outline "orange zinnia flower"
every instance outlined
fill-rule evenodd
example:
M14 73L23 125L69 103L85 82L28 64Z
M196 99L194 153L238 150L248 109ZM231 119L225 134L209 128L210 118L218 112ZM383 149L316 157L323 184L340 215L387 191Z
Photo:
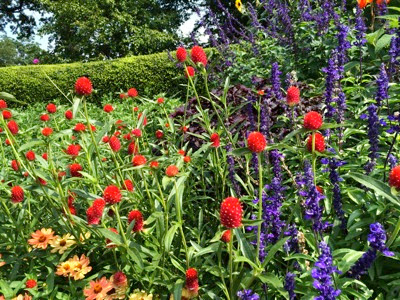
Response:
M92 267L89 266L90 261L89 258L82 254L80 258L76 255L68 260L59 264L57 267L56 275L67 277L71 277L70 276L74 278L74 280L79 280L84 278L86 274L92 270Z
M373 2L373 0L357 0L359 8L362 9L364 9L368 4Z
M54 232L51 228L47 229L45 228L40 229L42 230L38 230L30 235L32 238L28 240L28 243L34 247L35 248L37 248L46 249L50 241L51 241L55 238L54 233Z
M86 289L84 289L84 295L86 296L85 300L92 300L105 299L107 295L108 292L113 289L112 283L105 278L107 277L103 277L99 280L89 282L90 286L90 287Z

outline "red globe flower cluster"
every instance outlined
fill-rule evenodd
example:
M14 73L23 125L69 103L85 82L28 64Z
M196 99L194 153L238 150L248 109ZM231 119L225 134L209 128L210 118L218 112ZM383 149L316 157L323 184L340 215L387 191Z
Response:
M104 208L106 204L104 200L100 198L95 200L94 200L93 204L88 208L86 212L87 216L87 221L89 225L95 225L99 224L100 221L103 213Z
M131 222L135 221L135 223L132 229L133 232L138 232L143 230L143 225L144 225L142 213L138 210L132 210L128 215L128 224L131 224Z
M304 128L310 130L318 130L323 125L323 121L322 117L318 112L314 111L309 111L304 117Z
M14 171L18 171L19 169L20 163L18 161L14 160L12 160L11 163L11 167Z
M164 135L162 131L161 130L157 130L155 133L155 135L157 139L161 139L163 136Z
M43 136L47 137L51 135L53 132L52 128L48 127L46 127L42 129L42 132Z
M126 179L124 180L124 184L123 188L130 192L131 192L135 189L134 188L132 181L130 179Z
M19 203L23 201L24 199L24 190L19 186L13 186L11 190L11 201L14 203Z
M138 90L137 92L136 88L132 88L128 89L128 93L127 91L129 97L134 98L132 97L137 97L138 95Z
M397 188L395 189L400 189L400 165L394 167L391 171L389 175L389 185L392 187Z
M134 141L132 141L128 146L128 152L130 155L134 154L135 156L138 152L138 148Z
M187 57L187 52L185 48L183 47L179 47L176 51L176 57L179 62L185 62Z
M115 136L112 136L109 140L109 142L108 142L112 151L117 152L119 151L121 147L121 143L119 139Z
M149 164L151 168L155 169L159 167L159 163L156 161L151 161L153 162L149 162L151 163Z
M164 102L164 98L161 97L157 99L157 103L159 104L163 104Z
M212 145L211 146L216 148L220 146L220 137L217 133L213 133L210 138L210 139L212 143Z
M12 118L12 114L11 112L7 110L3 110L2 113L4 119L6 120Z
M55 104L51 103L47 105L46 108L48 112L52 114L56 113L57 109Z
M289 106L293 106L299 103L300 101L300 90L295 86L291 86L287 91L287 98L286 96L287 103Z
M50 118L48 114L44 114L40 116L40 120L44 122L46 122L50 120Z
M69 170L72 177L82 177L82 174L79 172L83 170L83 169L81 165L77 163L72 163L74 164L69 165Z
M203 48L199 46L194 46L191 50L191 58L192 60L195 64L200 63L205 67L207 64L207 56Z
M7 123L7 126L9 130L12 134L13 135L14 135L18 134L19 130L18 124L13 120L12 120Z
M74 202L76 195L77 194L69 192L68 201L68 206L69 210L72 215L76 215L76 209L74 205ZM60 172L58 176L59 176L60 179L60 173L66 173L64 172ZM65 174L64 175L65 177Z
M189 163L191 161L191 157L189 156L184 156L183 160L185 163Z
M109 113L113 111L114 109L112 105L110 104L106 104L103 109L106 113Z
M27 160L31 161L35 160L35 153L31 150L30 150L26 153L25 157L26 155Z
M65 117L67 120L71 120L73 118L73 114L72 111L68 110L65 112Z
M185 286L187 290L188 289L189 292L197 294L198 292L199 287L197 270L193 268L191 268L187 270L185 276L186 274L186 282Z
M193 77L194 77L195 73L195 69L191 66L187 66L185 70L185 76L186 78Z
M27 289L28 288L29 290L29 288L33 288L36 287L37 283L36 280L32 279L28 279L30 280L27 280L25 285Z
M81 146L78 144L72 144L70 145L69 145L65 151L66 153L74 158L78 156L79 154L80 149L81 151Z
M82 123L77 123L74 128L74 131L77 132L81 132L86 130L86 126Z
M8 106L5 100L1 99L0 100L0 110L6 109Z
M259 133L261 132L253 131L255 132L251 132L248 137L247 140L248 149L252 152L257 153L264 151L267 145L267 142L263 134Z
M134 129L130 132L136 137L141 137L142 135L142 131L138 128Z
M221 241L223 241L225 243L229 243L231 239L231 230L225 230L222 235L221 237Z
M140 166L146 164L147 160L146 159L143 155L135 155L132 160L132 161L133 166Z
M179 171L178 167L174 165L171 165L167 167L165 173L168 177L175 177L179 172Z
M109 204L113 204L117 203L121 201L122 195L118 187L113 185L110 185L105 188L103 195L104 200Z
M231 229L232 228L236 228L241 226L242 224L242 215L243 211L242 206L239 199L234 197L229 197L225 199L224 199L222 203L221 202L220 212L220 216L221 224L227 228Z
M320 152L324 152L325 150L325 143L324 136L319 133L315 133L315 151ZM309 135L307 142L307 150L310 152L312 152L312 135Z
M82 77L78 78L75 84L75 90L76 94L83 96L87 96L91 94L92 92L92 83L89 78L85 77Z

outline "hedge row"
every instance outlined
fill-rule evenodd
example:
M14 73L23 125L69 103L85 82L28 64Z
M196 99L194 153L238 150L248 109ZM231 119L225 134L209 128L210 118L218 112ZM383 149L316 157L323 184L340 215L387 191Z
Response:
M183 72L168 57L168 53L158 53L160 54L144 55L106 61L101 61L85 63L78 63L51 65L37 65L0 68L0 92L6 92L12 94L19 100L28 103L39 101L50 101L56 98L61 98L61 94L54 86L46 76L46 73L65 94L72 90L75 80L81 76L89 76L92 81L97 93L92 97L93 101L98 101L102 96L111 92L119 92L121 89L125 91L131 87L136 87L140 94L150 96L157 93L164 92L170 95L180 92L182 88L179 84L184 82Z

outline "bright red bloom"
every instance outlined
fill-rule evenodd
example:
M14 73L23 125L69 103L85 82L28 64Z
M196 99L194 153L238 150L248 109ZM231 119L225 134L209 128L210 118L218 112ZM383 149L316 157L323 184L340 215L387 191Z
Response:
M175 177L179 172L179 171L178 167L174 165L171 165L167 167L165 173L168 177Z
M82 123L77 123L74 128L74 131L79 132L81 132L85 130L86 128L86 126Z
M389 184L391 187L395 187L396 189L400 189L400 165L394 167L391 171L389 175Z
M362 9L363 9L368 5L366 4L373 3L373 0L357 0L359 8ZM381 0L380 0L381 2L383 1Z
M187 66L185 72L185 76L186 78L193 77L194 77L195 73L195 69L191 66Z
M93 203L92 202L93 211L100 219L103 213L104 208L106 204L106 202L101 198L97 198L99 199L95 199Z
M187 56L187 52L185 48L183 47L179 47L178 49L177 47L176 53L176 57L179 62L183 62L186 61Z
M115 131L113 135L117 137L121 135L121 132L119 131Z
M155 135L157 139L161 139L163 136L164 135L162 131L161 130L157 130L155 133Z
M191 157L189 156L185 156L183 159L185 163L189 163L191 161Z
M153 168L158 168L159 167L159 163L157 161L154 161L150 162L150 167Z
M75 157L79 155L79 152L81 148L81 146L77 144L72 144L68 146L66 150L66 153L71 156Z
M81 165L77 163L74 163L69 166L70 173L72 177L82 177L82 174L79 172L83 170L83 169Z
M131 135L129 134L131 133L128 133L124 135L123 138L123 139L128 140L128 141L132 139Z
M6 146L7 145L11 145L11 141L7 138L5 141Z
M324 194L324 190L319 186L316 186L317 191L321 194Z
M40 120L44 122L46 122L50 120L50 118L48 114L44 114L40 116Z
M65 112L65 115L66 119L71 120L73 118L73 114L72 111L68 110Z
M48 104L46 108L48 112L53 114L54 113L57 111L56 105L52 103L51 103L49 104Z
M188 131L188 127L186 126L184 126L180 129L185 133Z
M255 131L250 133L247 139L247 142L249 150L256 153L260 153L260 152L264 151L265 147L267 146L267 142L263 134L262 134L259 132Z
M115 136L112 136L109 141L110 149L111 147L112 151L117 152L120 150L121 146L120 140Z
M125 274L121 271L117 271L113 276L113 284L117 286L123 286L127 284L127 278Z
M2 113L4 119L6 120L12 118L12 114L11 112L7 110L3 110Z
M220 135L219 137L218 133L213 133L210 138L210 139L212 143L212 145L211 146L216 148L220 146Z
M110 185L105 188L103 196L104 200L109 204L114 204L120 202L122 197L121 193L118 187L113 185Z
M42 156L43 159L47 161L48 159L48 154L47 153L43 153Z
M138 152L138 148L136 144L134 144L136 143L132 141L128 146L128 152L130 155L135 154L135 156Z
M104 136L102 139L103 144L104 143L108 143L109 139L109 137L108 136Z
M12 120L8 122L7 125L8 128L13 135L16 135L17 134L19 130L18 125L14 120Z
M164 103L164 98L161 97L157 99L157 103L160 104Z
M186 274L186 285L185 285L188 290L193 293L197 293L199 288L197 270L193 268L191 268L187 270L185 276Z
M136 128L137 129L134 129L130 132L136 137L141 137L142 135L142 131L140 129Z
M19 203L23 201L24 199L24 190L19 186L13 186L11 190L11 201L14 203Z
M130 88L127 93L128 93L128 96L131 97L137 97L138 95L138 91L134 88Z
M143 126L146 126L148 121L146 117L147 116L144 116L143 121ZM142 113L139 113L138 115L138 119L139 121L142 116Z
M178 150L178 154L183 155L181 156L185 156L185 151L183 149L179 149L181 150Z
M205 52L203 48L199 46L194 46L191 51L191 58L192 60L195 64L200 63L202 63L205 67L207 64L207 57Z
M325 150L325 143L324 136L319 133L315 133L315 151L320 152L324 152ZM312 135L309 135L307 142L307 150L310 152L312 152Z
M53 130L51 128L47 127L46 127L42 129L42 134L47 137L48 136L50 136L53 132Z
M135 155L132 160L133 165L136 166L140 166L146 164L147 160L146 159L143 155Z
M128 95L124 93L120 93L119 97L121 98L119 99L124 99L128 98Z
M6 109L8 106L5 100L1 99L0 100L0 109Z
M300 90L295 86L291 86L287 91L287 95L286 97L287 103L290 107L291 106L298 104L300 101Z
M26 288L34 288L37 284L36 280L32 279L30 279L26 281Z
M75 91L78 95L85 96L90 95L92 92L92 83L89 78L85 77L81 77L79 78L78 78L75 84Z
M11 162L11 166L14 171L18 171L19 169L20 163L15 160L12 160Z
M263 90L259 90L258 89L257 94L261 96L265 95L265 91Z
M236 228L241 226L242 216L243 211L241 205L240 200L234 197L229 197L225 199L224 199L222 203L221 202L220 212L220 216L221 224L226 227L230 229L231 228Z
M101 219L101 217L99 217L95 211L94 207L92 206L88 208L86 212L87 217L87 221L89 225L98 225Z
M113 111L114 109L112 105L110 104L106 104L103 109L106 113L109 113Z
M26 158L30 161L36 160L35 159L35 153L31 150L29 150L26 154Z
M39 177L38 178L38 183L42 185L47 185L47 183L43 178Z
M170 126L168 122L167 124L166 122L165 127L169 128L169 126Z
M315 111L309 111L304 117L304 128L305 128L309 130L317 130L322 126L323 122L322 116L317 112Z
M135 189L134 188L132 181L129 179L125 179L124 182L124 188L129 191L131 192Z
M138 210L134 210L130 212L128 216L128 224L131 224L132 221L135 221L132 231L137 232L142 231L143 229L143 218L142 213Z
M90 129L93 133L94 132L97 130L95 126L92 124L90 124Z
M231 230L225 230L222 235L221 237L221 241L226 242L224 243L229 243L231 239Z

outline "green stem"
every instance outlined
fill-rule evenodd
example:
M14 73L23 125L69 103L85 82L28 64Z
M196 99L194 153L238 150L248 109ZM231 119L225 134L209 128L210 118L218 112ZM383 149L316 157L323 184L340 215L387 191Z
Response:
M187 244L186 243L186 239L183 230L183 222L181 212L181 207L178 194L178 191L175 178L174 177L175 195L175 203L177 214L177 219L180 231L182 238L182 242L185 250L186 260L187 269L189 269L190 265L189 257L188 252Z
M262 162L261 164L262 157L260 153L258 155L258 159L259 179L259 184L258 203L258 220L262 220L262 204L263 186L262 179L263 175L262 168ZM258 225L257 238L257 249L256 256L257 254L256 261L260 263L259 259L260 250L261 236L261 221Z
M231 236L229 244L229 263L230 281L230 296L233 300L234 299L233 288L233 233L232 229L230 229L231 233Z
M395 240L398 235L398 234L400 230L400 217L399 220L398 220L394 230L388 241L386 245L388 246L386 247L390 247L390 246Z

